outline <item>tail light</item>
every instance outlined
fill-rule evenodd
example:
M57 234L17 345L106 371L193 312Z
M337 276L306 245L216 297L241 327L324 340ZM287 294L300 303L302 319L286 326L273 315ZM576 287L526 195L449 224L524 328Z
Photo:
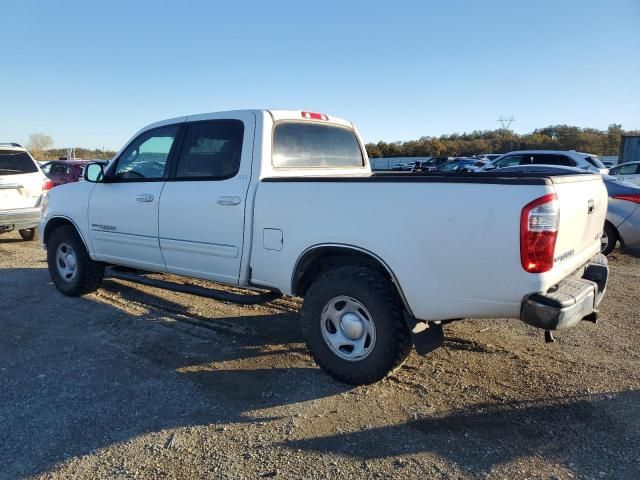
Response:
M49 180L47 180L43 183L42 188L43 193L46 192L47 192L54 187L54 185L53 181Z
M640 194L622 194L618 195L613 195L612 198L616 199L629 201L635 203L640 204Z
M528 273L543 273L552 269L560 216L559 204L555 194L548 194L529 203L522 209L520 225L520 249L522 266Z
M328 121L328 116L325 114L314 112L308 112L305 111L301 112L302 117L306 119L311 119Z

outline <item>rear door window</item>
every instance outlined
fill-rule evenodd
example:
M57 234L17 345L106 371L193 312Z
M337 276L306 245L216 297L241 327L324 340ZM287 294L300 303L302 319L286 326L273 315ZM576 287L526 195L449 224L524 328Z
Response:
M243 122L239 120L213 120L188 124L176 171L176 179L221 179L230 178L236 175L240 167L244 130Z
M38 168L35 163L27 153L23 151L4 150L0 150L0 175L8 175L32 173L38 172Z
M364 166L364 158L358 140L352 130L332 125L326 125L311 123L290 122L277 124L274 130L272 163L275 168L351 168Z
M576 165L574 161L568 157L564 155L552 154L528 154L524 156L526 156L528 160L525 164L549 165L570 166L572 167Z

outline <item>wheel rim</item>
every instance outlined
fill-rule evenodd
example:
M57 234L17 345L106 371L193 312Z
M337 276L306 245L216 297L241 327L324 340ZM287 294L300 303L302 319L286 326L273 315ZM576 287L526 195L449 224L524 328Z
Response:
M363 304L353 298L345 296L333 297L325 306L320 317L320 327L324 341L334 354L347 361L360 361L369 356L375 346L376 334L373 318Z
M601 251L605 251L608 246L609 242L609 238L606 232L607 231L603 231L601 238Z
M58 273L63 280L67 282L72 282L77 274L77 258L75 250L68 243L61 243L56 250L56 265Z

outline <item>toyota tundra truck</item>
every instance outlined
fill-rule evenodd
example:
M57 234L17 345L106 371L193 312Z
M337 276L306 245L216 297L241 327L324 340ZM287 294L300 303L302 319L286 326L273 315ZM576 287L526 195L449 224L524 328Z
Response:
M209 280L247 289L249 298L257 291L303 297L301 323L308 348L318 365L335 378L354 385L377 382L403 363L413 346L422 354L442 345L442 325L461 318L516 318L549 332L595 318L606 287L608 272L606 260L598 253L607 207L607 193L599 174L481 173L372 173L365 149L354 124L333 116L308 111L246 110L179 117L155 123L138 131L106 167L97 163L85 167L85 181L56 187L46 196L39 225L41 243L46 252L52 282L64 294L76 297L99 289L107 266ZM420 206L412 213L398 214L398 205ZM174 284L182 292L188 283L164 282ZM470 239L477 248L468 248Z

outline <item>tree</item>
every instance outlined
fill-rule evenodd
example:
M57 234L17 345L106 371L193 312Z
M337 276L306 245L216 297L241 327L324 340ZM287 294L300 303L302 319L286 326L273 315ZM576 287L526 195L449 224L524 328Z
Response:
M42 152L53 147L54 143L53 138L45 133L37 132L38 133L33 133L29 136L29 140L27 144L27 148L31 151L36 152Z

